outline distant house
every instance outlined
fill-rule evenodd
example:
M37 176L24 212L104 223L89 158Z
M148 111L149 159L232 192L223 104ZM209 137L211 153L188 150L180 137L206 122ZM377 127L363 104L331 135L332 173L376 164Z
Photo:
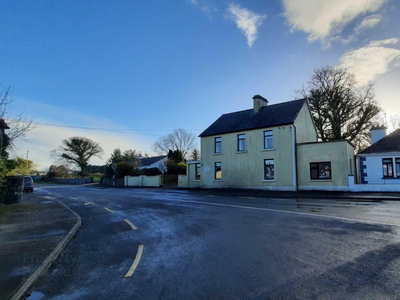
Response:
M168 159L168 157L166 156L156 156L156 157L140 158L139 167L137 168L142 169L157 168L162 172L160 173L164 173L166 172L166 168L165 163Z
M349 187L349 175L353 175L355 171L354 148L347 140L341 140L326 142L318 142L317 133L307 101L303 99L269 105L267 99L255 94L253 98L253 108L222 115L201 134L201 160L196 162L188 162L186 176L180 176L179 187L227 188L244 188L293 191L300 190L318 190L347 191Z
M400 184L400 128L388 135L386 135L386 127L375 127L371 129L372 141L373 144L369 147L357 154L357 158L359 162L359 183L364 184Z

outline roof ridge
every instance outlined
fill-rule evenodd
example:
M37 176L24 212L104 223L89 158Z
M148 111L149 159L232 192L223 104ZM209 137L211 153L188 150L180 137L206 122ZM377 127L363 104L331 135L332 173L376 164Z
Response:
M287 104L293 102L300 101L304 101L307 99L303 98L301 99L292 100L284 102L276 103L269 105L269 104L265 107L263 108L267 108L272 106L276 106L284 104ZM242 110L228 113L222 114L221 116L232 114L239 113L241 112L253 110L253 108L249 108L249 109Z

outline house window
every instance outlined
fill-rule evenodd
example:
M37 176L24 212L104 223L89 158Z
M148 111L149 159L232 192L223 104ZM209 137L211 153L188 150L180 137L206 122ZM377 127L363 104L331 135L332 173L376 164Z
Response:
M396 158L396 176L399 177L400 177L400 158Z
M332 179L331 162L318 162L316 163L310 163L310 179L313 180L328 180Z
M386 177L393 177L393 171L392 158L385 158L382 160L383 170L383 176Z
M245 134L240 134L238 135L237 136L237 150L238 152L243 151L245 151Z
M215 180L221 180L222 178L222 173L221 162L215 162Z
M200 173L200 169L201 165L200 163L196 163L195 166L195 170L196 174L195 178L196 180L200 180L200 175L201 177Z
M215 140L215 153L221 153L221 137L216 137Z
M272 159L265 159L264 162L264 179L267 180L273 180L274 178L274 160Z
M267 130L269 131L264 131L264 149L272 149L273 147L273 134L272 130Z

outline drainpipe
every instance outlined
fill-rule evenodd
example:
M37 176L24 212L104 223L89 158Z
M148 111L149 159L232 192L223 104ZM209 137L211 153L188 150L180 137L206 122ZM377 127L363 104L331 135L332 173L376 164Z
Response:
M294 169L294 180L295 190L298 191L298 181L297 162L297 153L296 138L297 134L296 127L294 124L292 124L293 128L292 132L293 150L293 155Z

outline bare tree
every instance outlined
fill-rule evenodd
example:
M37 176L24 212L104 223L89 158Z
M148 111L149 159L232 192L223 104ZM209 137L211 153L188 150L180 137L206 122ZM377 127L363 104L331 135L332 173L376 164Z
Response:
M400 129L400 115L392 115L389 117L388 124L388 128L390 133L398 129Z
M196 148L194 148L191 153L191 159L192 161L196 161L200 160L200 151Z
M167 155L169 150L179 150L182 154L185 159L188 154L195 146L195 136L184 129L180 128L175 130L166 136L162 137L155 142L152 149L160 155Z
M11 87L6 88L0 89L0 119L5 119L7 123L10 128L7 134L7 143L5 144L6 148L8 146L13 147L14 143L17 138L25 138L25 133L35 128L31 119L26 118L22 112L14 116L11 115L10 105L12 104L13 100L11 96Z
M85 173L87 167L89 163L90 157L97 157L101 158L104 153L103 149L101 148L99 144L87 138L83 137L71 137L62 141L62 145L56 150L51 151L53 155L69 163L74 164L80 168L81 174Z
M353 74L342 68L332 66L328 66L318 69L316 69L307 87L298 92L301 96L309 101L311 111L313 115L319 139L325 141L339 139L346 139L355 143L358 149L368 146L368 140L366 137L375 117L380 111L375 99L373 82L363 86L358 86Z

